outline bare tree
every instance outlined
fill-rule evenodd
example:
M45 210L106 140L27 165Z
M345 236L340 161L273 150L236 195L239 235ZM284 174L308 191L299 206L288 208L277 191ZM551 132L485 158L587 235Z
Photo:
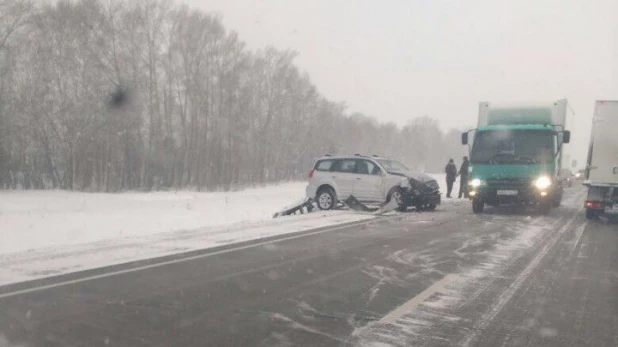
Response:
M435 120L428 117L414 118L402 129L391 123L383 124L361 113L348 114L345 104L326 100L307 76L294 64L296 52L267 47L256 52L248 50L235 32L226 30L219 16L176 5L167 0L140 0L128 3L120 0L91 0L63 1L39 6L25 0L0 0L0 188L53 188L101 191L180 188L231 189L238 186L301 178L317 157L326 153L355 153L378 154L398 158L415 167L432 171L440 169L446 157L457 154L454 131L444 136Z
M17 63L19 53L17 49L9 49L9 47L16 48L17 44L12 44L11 39L20 34L20 30L26 26L34 12L34 7L31 1L25 0L0 0L0 187L14 187L15 184L13 174L14 170L13 166L17 159L13 159L13 153L9 141L16 135L11 133L14 124L9 118L8 113L15 110L15 104L11 94L14 92L14 82L17 77L14 73L15 64ZM16 43L21 40L15 39Z

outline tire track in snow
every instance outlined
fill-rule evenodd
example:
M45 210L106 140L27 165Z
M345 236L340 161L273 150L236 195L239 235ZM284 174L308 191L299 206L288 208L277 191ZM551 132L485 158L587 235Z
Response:
M279 321L290 327L290 328L321 336L331 339L340 343L344 343L345 340L333 335L322 332L316 329L303 324L296 321L282 314L276 313L272 313L269 318L274 321Z
M387 345L405 346L410 345L431 345L432 341L441 345L462 345L461 341L471 342L501 311L536 270L545 257L566 234L572 235L571 229L581 215L580 209L576 207L583 198L585 190L574 192L566 198L560 215L517 218L506 218L499 223L518 222L514 239L509 238L505 243L499 242L488 255L487 259L468 269L417 305L394 322L387 324L374 323L355 331L348 339L351 344L364 346ZM471 302L471 295L478 299L483 295L484 308L479 312ZM503 280L513 280L513 275L507 275L512 270L516 271L514 281L503 291ZM523 270L517 270L518 264L527 261Z
M577 241L578 243L586 223L579 214L574 214L556 233L550 233L551 238L520 273L510 286L502 292L489 311L481 317L480 321L476 324L469 335L462 342L461 346L469 346L472 341L477 337L478 333L487 327L510 301L515 293L516 293L538 267L541 262L549 252L555 247L558 242L565 234L569 230L578 222L583 224L578 227L578 234Z
M494 276L486 281L472 293L466 297L464 301L458 305L458 308L464 307L478 298L482 294L486 292L490 288L494 286L496 282L503 278L502 276ZM535 240L529 240L531 244L544 244L553 235L552 231L560 225L567 219L566 215L554 221L549 227L545 226L544 228L550 230L540 234ZM497 273L502 273L513 266L524 257L528 253L522 252L518 254L511 256L508 261L497 265L498 267L492 270ZM547 216L539 216L531 220L529 224L524 225L522 222L518 222L519 226L512 228L515 230L522 230L523 228L536 227L542 227L546 224ZM585 190L569 196L564 202L564 206L574 207L572 205L582 200ZM486 267L490 267L495 264L489 263Z

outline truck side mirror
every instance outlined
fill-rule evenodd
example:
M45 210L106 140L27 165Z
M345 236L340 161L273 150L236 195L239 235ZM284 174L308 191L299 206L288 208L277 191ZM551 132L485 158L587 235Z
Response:
M461 140L462 145L467 145L468 143L468 134L469 133L466 132L462 133Z
M567 143L566 144L570 143L570 131L564 131L563 134L563 143Z

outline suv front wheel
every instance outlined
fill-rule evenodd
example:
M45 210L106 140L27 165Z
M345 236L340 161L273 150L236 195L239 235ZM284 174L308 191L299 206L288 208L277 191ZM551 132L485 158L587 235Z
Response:
M387 202L394 200L397 205L397 210L401 212L405 212L406 211L408 206L405 203L403 194L404 194L402 189L398 187L393 187L389 193L387 198Z
M318 192L316 196L316 202L319 209L324 210L330 210L334 208L336 204L336 198L333 190L329 188L321 188Z

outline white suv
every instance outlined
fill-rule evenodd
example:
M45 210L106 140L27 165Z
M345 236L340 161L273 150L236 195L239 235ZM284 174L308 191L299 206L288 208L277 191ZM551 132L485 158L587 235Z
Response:
M395 199L399 206L399 210L404 210L409 206L414 206L418 209L435 209L436 205L440 203L440 196L439 187L436 180L425 174L411 171L398 161L375 156L352 155L354 156L325 156L318 159L309 174L309 183L306 189L307 196L315 200L319 208L323 210L328 210L336 207L337 203L346 199L351 195L360 201L366 203L381 203Z

